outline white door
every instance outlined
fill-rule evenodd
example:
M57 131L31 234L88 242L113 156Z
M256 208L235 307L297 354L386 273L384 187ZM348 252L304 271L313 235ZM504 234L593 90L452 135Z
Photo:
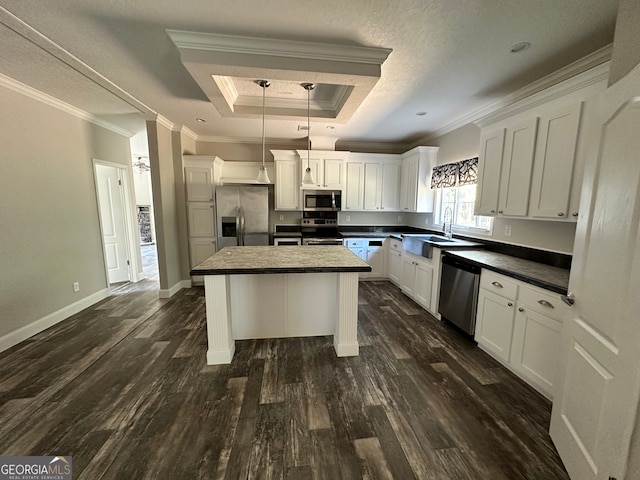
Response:
M95 166L100 215L109 283L115 283L129 280L128 250L124 217L124 210L123 195L119 168L96 164Z
M553 407L550 433L572 480L624 479L628 459L630 440L636 421L640 388L640 325L638 318L640 311L640 152L640 65L625 77L596 98L597 119L591 121L588 132L593 143L587 165L578 222L569 289L576 295L571 319L564 324L558 386Z

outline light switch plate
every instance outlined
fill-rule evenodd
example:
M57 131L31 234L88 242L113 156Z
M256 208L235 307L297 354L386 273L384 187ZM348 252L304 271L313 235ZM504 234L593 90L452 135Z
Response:
M505 236L511 236L511 226L510 224L506 224L505 227L504 232Z

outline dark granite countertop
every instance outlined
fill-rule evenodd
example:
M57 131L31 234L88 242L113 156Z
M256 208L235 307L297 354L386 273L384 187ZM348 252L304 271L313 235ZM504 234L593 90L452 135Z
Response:
M569 276L569 270L499 253L479 249L457 250L447 251L447 255L462 259L479 266L534 285L557 293L566 295L568 290Z
M293 248L283 248L275 246L238 246L234 247L225 247L192 269L191 275L261 274L339 272L371 272L371 267L356 255L343 246L301 246Z

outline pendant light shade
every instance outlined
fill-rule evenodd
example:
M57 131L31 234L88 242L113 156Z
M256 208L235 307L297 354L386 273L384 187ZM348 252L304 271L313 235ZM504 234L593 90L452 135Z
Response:
M265 162L265 94L266 88L270 86L270 82L266 80L258 80L256 83L262 87L262 164L259 168L259 174L258 172L257 182L267 184L271 183L266 169Z
M303 176L302 183L302 187L315 187L316 183L310 168L310 150L311 146L310 137L310 93L316 86L312 83L304 83L300 85L307 90L307 102L308 106L307 129L308 138L307 159L307 167Z

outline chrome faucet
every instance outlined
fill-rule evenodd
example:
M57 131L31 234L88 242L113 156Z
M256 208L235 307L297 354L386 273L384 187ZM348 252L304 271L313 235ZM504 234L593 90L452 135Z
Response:
M452 237L452 229L453 213L451 207L446 207L443 217L443 232L446 238L451 239Z

